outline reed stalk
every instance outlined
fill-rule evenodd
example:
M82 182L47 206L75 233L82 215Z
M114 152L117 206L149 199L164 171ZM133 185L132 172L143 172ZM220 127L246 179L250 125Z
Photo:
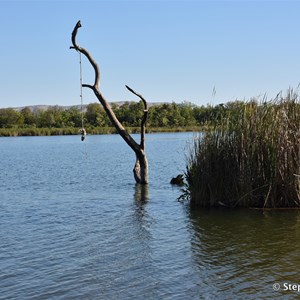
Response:
M300 109L299 96L290 89L286 96L278 95L276 99L266 102L251 101L239 104L236 108L225 111L224 116L219 124L213 127L201 137L195 139L187 157L187 167L186 174L187 187L185 193L189 198L193 206L208 207L222 206L235 207L258 207L262 208L295 207L300 207Z

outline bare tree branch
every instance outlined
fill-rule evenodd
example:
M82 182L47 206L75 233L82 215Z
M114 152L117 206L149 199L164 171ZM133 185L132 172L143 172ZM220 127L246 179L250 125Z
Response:
M141 123L141 140L140 145L141 149L145 150L145 125L147 120L148 114L148 106L146 100L139 94L129 87L130 86L125 85L128 90L137 96L142 100L144 107L144 114Z
M117 118L110 105L103 96L99 90L100 80L100 73L99 68L97 64L91 55L86 49L79 46L76 41L76 38L78 30L81 26L81 22L79 20L73 29L72 36L72 46L70 48L80 52L80 53L84 54L91 64L95 72L95 80L93 85L89 84L82 84L82 87L87 87L93 90L94 93L103 107L110 120L118 132L124 140L131 148L135 152L136 156L136 163L133 171L136 182L144 184L148 183L148 164L144 149L145 149L145 125L147 120L148 112L148 108L146 100L139 94L134 91L130 87L126 86L127 89L141 99L144 105L144 114L141 123L141 140L140 145L135 141L122 125Z
M73 31L72 34L72 41L73 47L71 46L70 48L78 51L85 55L91 64L94 69L95 73L95 78L94 87L98 89L99 88L100 78L100 73L99 68L96 62L92 57L88 51L84 48L80 47L76 42L76 36L79 28L82 27L80 20L79 20L75 26Z

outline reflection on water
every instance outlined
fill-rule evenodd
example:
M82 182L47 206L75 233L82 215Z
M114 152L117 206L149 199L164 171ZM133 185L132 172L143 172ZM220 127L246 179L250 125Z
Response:
M135 224L136 224L138 228L137 232L138 236L147 241L149 241L151 236L150 228L151 224L151 220L149 215L147 211L147 206L149 198L149 186L147 185L136 184L135 186L134 199L135 209L133 210L134 212L134 216Z
M204 210L195 212L176 200L180 194L180 189L169 184L171 178L185 169L184 150L187 141L193 134L147 134L147 147L150 181L149 185L137 185L133 184L132 167L135 161L135 156L118 135L88 137L84 145L77 137L37 137L0 139L0 151L2 160L0 166L0 299L183 299L269 299L279 296L297 297L293 292L273 292L272 283L300 283L298 270L300 241L299 211L267 212L247 210Z
M265 212L248 210L205 210L190 213L192 238L191 243L194 263L198 270L206 274L199 284L202 291L208 295L220 295L231 299L243 294L253 298L260 297L273 299L277 295L272 288L273 283L299 283L299 272L296 266L300 264L299 250L300 246L300 215L298 211L269 211ZM289 293L281 291L281 295Z
M134 198L137 204L143 204L149 200L149 185L137 184L136 183L135 188Z

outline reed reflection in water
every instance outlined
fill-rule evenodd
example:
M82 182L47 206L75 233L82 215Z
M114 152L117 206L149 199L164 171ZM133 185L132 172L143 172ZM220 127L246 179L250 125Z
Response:
M211 210L193 211L189 213L191 220L191 231L192 237L191 244L193 259L198 272L205 275L199 279L199 286L204 295L230 299L243 296L253 299L261 298L266 299L273 299L277 296L298 296L290 291L282 291L283 283L299 284L299 274L298 267L300 263L299 251L300 247L300 211L271 211L237 210L223 210ZM274 283L280 283L281 291L275 292L272 287Z

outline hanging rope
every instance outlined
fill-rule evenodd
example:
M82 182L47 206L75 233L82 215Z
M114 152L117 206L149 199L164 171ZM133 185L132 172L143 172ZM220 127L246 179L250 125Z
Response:
M83 104L83 95L82 78L82 64L81 53L82 52L78 51L79 55L80 73L80 90L81 108L81 127L80 131L81 135L81 141L84 141L86 136L86 130L84 128L84 121Z

